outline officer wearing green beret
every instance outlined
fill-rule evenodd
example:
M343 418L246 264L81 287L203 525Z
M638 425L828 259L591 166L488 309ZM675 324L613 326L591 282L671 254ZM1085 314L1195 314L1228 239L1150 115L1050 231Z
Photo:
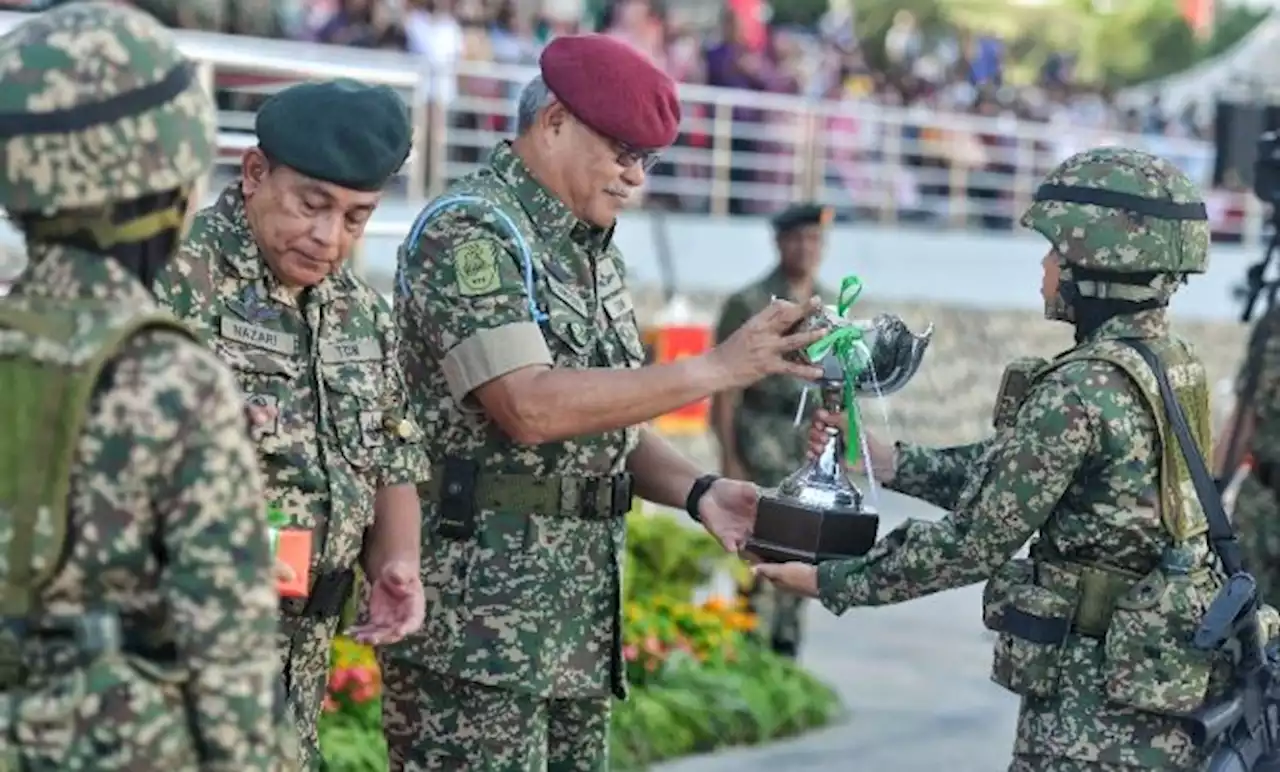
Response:
M295 85L272 96L256 115L257 146L244 152L240 179L226 187L214 205L199 212L178 256L158 280L155 294L196 330L238 377L271 504L288 518L288 528L311 531L312 554L304 597L282 591L280 644L286 688L313 765L319 761L316 725L327 674L331 641L352 588L357 562L371 580L367 620L352 633L369 644L393 642L421 626L424 610L419 571L419 508L415 485L426 468L417 427L408 416L395 327L385 300L344 264L380 200L382 188L408 157L412 131L406 105L392 89L339 80Z
M794 427L795 414L804 386L798 379L774 375L738 391L722 392L713 401L713 428L721 447L722 471L727 477L750 480L763 487L774 486L804 462L805 441ZM722 342L776 297L801 302L817 294L830 303L836 294L815 284L822 256L825 228L831 217L830 209L810 202L790 206L772 219L779 262L769 273L728 298L722 310L716 329L717 342ZM766 581L753 581L742 590L747 603L759 620L756 634L777 653L795 658L802 642L802 621L805 599L779 590Z

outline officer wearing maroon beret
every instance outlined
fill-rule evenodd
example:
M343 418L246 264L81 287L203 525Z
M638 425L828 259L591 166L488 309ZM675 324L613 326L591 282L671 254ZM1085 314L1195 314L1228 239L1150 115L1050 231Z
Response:
M753 484L704 474L641 423L722 390L739 389L773 373L815 378L821 371L783 359L814 340L815 334L786 334L811 306L778 301L711 352L672 364L647 366L621 254L614 239L618 215L635 196L660 152L678 136L680 111L675 84L642 54L612 37L589 35L558 38L543 51L540 73L519 96L516 139L498 143L483 169L459 181L422 211L399 251L395 307L412 417L424 429L424 446L434 465L419 491L423 517L422 576L430 610L420 634L378 650L384 685L384 727L393 769L464 769L493 771L606 770L611 699L627 695L621 648L621 563L626 515L635 496L687 511L730 551L738 551L754 523L757 493Z

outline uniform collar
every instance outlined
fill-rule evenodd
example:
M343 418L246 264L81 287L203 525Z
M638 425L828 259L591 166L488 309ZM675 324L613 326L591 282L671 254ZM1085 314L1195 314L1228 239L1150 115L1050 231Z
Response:
M521 206L543 240L553 243L565 241L587 248L594 254L605 250L611 242L616 225L605 228L594 226L577 218L564 203L534 178L526 165L513 149L510 140L503 140L496 145L490 154L489 165L496 175L513 191Z
M62 299L90 299L114 302L141 311L158 310L158 304L149 289L135 276L113 258L70 246L29 243L27 249L29 256L29 267L12 288L15 294Z
M288 305L295 305L293 295L286 291L269 268L248 221L242 189L239 182L231 182L222 192L213 207L213 216L223 219L225 227L219 228L218 252L232 272L246 282L261 281L265 294ZM308 302L327 304L351 289L352 281L348 266L344 264L337 272L326 277L301 295Z
M1083 343L1127 338L1150 339L1164 337L1169 334L1169 325L1165 308L1158 308L1113 317L1104 322L1096 329L1084 337Z

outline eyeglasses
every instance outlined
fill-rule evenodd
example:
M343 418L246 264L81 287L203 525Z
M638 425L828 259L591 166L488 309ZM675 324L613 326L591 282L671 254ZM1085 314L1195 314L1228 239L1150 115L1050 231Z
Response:
M614 143L617 147L616 163L626 169L638 163L644 172L649 172L661 158L659 151L641 151L630 148L620 143Z

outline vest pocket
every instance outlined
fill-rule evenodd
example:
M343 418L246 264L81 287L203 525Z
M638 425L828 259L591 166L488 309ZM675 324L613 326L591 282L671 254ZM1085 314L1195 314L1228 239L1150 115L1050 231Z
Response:
M1105 639L1105 659L1103 674L1108 699L1119 705L1166 715L1184 715L1200 707L1205 703L1215 667L1215 655L1194 649L1191 640L1211 598L1210 588L1197 586L1192 577L1183 575L1169 577L1158 569L1142 579L1117 601Z
M1071 633L1079 597L1076 586L1062 586L1051 589L1035 584L1034 568L1031 560L1020 559L1007 562L988 582L984 589L983 608L984 626L998 634L995 646L991 675L994 682L1019 696L1045 698L1055 696L1059 691L1061 672L1060 663L1064 644Z

